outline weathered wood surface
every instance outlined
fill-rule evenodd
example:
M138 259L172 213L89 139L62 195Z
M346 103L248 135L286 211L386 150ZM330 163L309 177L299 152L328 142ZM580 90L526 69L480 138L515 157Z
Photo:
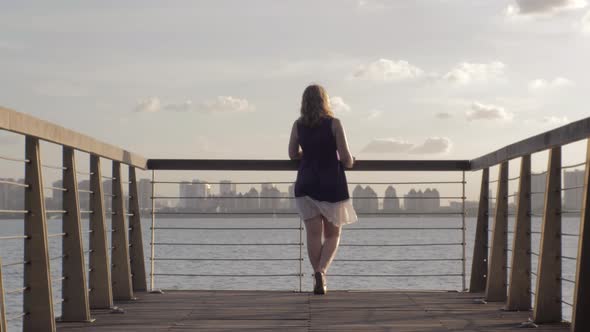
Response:
M84 134L74 131L44 120L0 106L0 129L38 138L42 140L73 148L82 151L143 169L145 169L147 161L144 157L107 143L102 142Z
M369 291L365 292L331 291L325 296L315 296L311 294L280 291L170 291L163 294L136 293L138 301L117 303L126 310L126 314L113 314L106 311L93 311L94 323L58 323L58 331L216 331L295 331L393 331L523 331L517 326L528 319L530 312L502 312L502 303L476 304L474 300L481 298L482 294L449 292L393 291ZM568 326L564 324L542 325L534 331L568 331Z

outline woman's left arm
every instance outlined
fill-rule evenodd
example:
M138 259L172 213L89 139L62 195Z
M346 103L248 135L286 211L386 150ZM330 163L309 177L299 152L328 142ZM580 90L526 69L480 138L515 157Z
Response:
M293 124L288 147L289 158L292 160L301 159L302 155L302 152L299 145L297 131L297 122L296 120Z

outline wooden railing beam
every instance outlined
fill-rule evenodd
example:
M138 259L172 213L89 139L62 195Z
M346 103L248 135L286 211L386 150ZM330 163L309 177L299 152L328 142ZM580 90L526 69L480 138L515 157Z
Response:
M534 308L533 311L533 319L535 323L556 323L561 321L562 317L562 310L561 297L562 293L561 272L561 255L562 251L561 242L561 155L561 147L557 147L550 150L548 163L544 209L541 231L541 242L540 246Z
M133 291L147 291L147 286L145 266L142 235L141 216L141 212L139 204L139 196L138 183L136 173L136 169L133 167L129 167L129 206L130 214L129 221L130 257Z
M482 173L477 220L474 243L472 263L470 284L469 291L475 293L485 291L488 271L488 239L489 217L489 168L484 168Z
M114 161L112 163L112 228L112 247L111 251L112 263L112 270L111 268L113 297L115 301L120 300L130 300L134 299L133 295L129 252L128 227L126 220L126 212L124 195L121 177L121 163Z
M496 207L494 219L494 225L492 233L492 242L490 252L488 275L485 296L485 300L491 302L502 302L506 300L507 286L507 270L506 266L507 262L507 242L508 220L508 162L503 162L499 167L499 171L496 198Z
M89 264L90 270L89 274L90 296L90 308L95 309L109 309L113 307L113 297L112 293L110 263L108 252L108 241L106 233L107 228L106 221L105 210L100 157L96 155L90 155L90 190L92 193L90 196L90 209L92 212L90 216L89 227L90 230L89 243L90 250L89 255Z
M522 156L516 207L516 220L514 226L514 231L512 247L512 253L509 288L508 293L507 309L514 311L525 311L530 309L531 305L531 198L531 155Z
M61 321L91 321L87 286L85 257L83 250L81 223L81 219L75 158L75 153L73 149L68 147L63 147L63 186L65 190L62 197L63 210L67 212L63 216L63 226L62 251L64 256L62 260L62 271L64 278L62 282L62 296L63 300Z
M25 165L25 182L28 186L25 191L25 209L29 212L25 215L24 226L24 231L26 238L24 242L24 261L28 263L24 264L24 284L27 289L23 295L23 331L55 331L56 327L54 318L48 243L45 201L43 186L39 139L27 136L25 140L25 157L28 161Z

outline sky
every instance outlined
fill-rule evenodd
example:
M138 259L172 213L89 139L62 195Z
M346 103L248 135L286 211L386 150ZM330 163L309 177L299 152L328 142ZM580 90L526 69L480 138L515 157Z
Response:
M43 118L151 158L242 158L287 159L287 143L292 123L298 116L301 94L309 83L319 83L327 88L333 109L345 127L352 153L359 159L471 159L521 139L588 116L587 93L590 83L587 61L590 57L590 6L586 0L339 0L83 1L0 1L0 102L2 106ZM563 160L583 161L582 147ZM3 150L9 150L14 139L2 134Z

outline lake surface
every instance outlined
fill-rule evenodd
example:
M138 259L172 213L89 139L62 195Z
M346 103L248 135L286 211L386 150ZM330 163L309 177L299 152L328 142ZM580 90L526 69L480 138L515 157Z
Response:
M156 228L187 228L182 230L160 229L155 230L155 243L166 243L155 247L155 259L182 258L199 260L155 261L155 288L168 289L223 289L300 290L299 274L303 273L301 284L303 291L312 291L312 272L307 256L304 231L300 234L298 218L251 218L231 219L213 218L183 219L156 218ZM346 226L343 231L341 246L327 276L329 289L411 289L462 290L462 245L444 245L430 246L425 244L459 244L463 241L461 229L412 230L382 229L374 228L461 228L461 218L364 218L357 223ZM0 253L4 264L23 261L23 240L1 240ZM54 279L61 278L61 237L51 237L49 241L51 261L51 274ZM21 265L3 267L5 290L11 290L22 287L23 269ZM466 278L468 286L475 224L475 218L466 218ZM23 220L1 220L0 236L23 235ZM142 221L147 274L149 283L151 219L145 217ZM13 316L22 312L22 294L7 294L7 317ZM577 236L563 238L563 256L577 256ZM563 218L563 233L579 233L579 218ZM575 261L563 259L563 278L575 279ZM49 234L61 233L61 219L49 219ZM234 230L199 230L187 229L192 227L208 228L290 228L277 230L266 229ZM563 282L564 300L572 304L573 284ZM53 282L53 295L56 302L61 300L61 281ZM452 259L453 261L422 261L410 262L386 261L399 259ZM532 234L532 251L539 252L540 234ZM20 331L20 319L9 321L10 330ZM217 275L232 275L228 276L162 276L156 274ZM540 231L541 218L533 218L533 231ZM571 318L571 307L564 304L564 319ZM537 271L537 257L532 255L533 271ZM84 246L88 248L88 234L84 232ZM61 306L56 304L56 316L60 315ZM198 246L178 245L182 243L204 244ZM88 220L83 220L84 231L88 229ZM251 261L268 258L275 259L271 261ZM231 244L226 246L212 246L216 243ZM380 246L401 244L410 246ZM299 247L301 235L304 245ZM246 275L262 275L262 277L250 277ZM510 218L510 231L514 218ZM509 234L510 247L513 234ZM389 275L377 278L373 275ZM200 259L221 259L212 261ZM271 276L285 274L291 276ZM241 259L236 261L223 259Z

